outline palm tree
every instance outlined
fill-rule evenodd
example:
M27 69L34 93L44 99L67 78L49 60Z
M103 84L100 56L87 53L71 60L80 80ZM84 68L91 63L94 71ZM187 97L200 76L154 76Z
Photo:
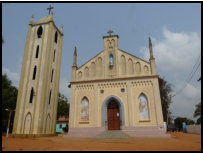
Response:
M201 101L200 103L196 105L196 107L195 111L193 115L193 117L199 117L197 120L197 124L201 124Z

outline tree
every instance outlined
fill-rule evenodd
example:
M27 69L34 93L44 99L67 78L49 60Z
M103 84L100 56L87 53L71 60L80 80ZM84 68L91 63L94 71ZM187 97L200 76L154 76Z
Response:
M185 122L187 126L188 125L191 125L196 123L192 120L187 118L179 117L177 117L174 121L174 123L176 127L176 129L177 127L179 131L182 130L182 123Z
M2 130L4 131L7 125L8 119L8 115L9 113L4 109L8 109L15 110L16 106L17 97L18 91L16 87L14 86L12 86L12 84L11 80L9 80L6 74L3 74L2 77L2 126L3 126ZM10 124L11 122L11 127L14 119L14 113L12 113L11 119Z
M167 122L168 120L168 124L171 124L171 120L172 120L171 114L172 114L169 109L170 105L172 102L172 98L171 94L172 90L171 84L170 84L162 78L159 77L159 82L160 94L162 107L163 115L164 122Z
M62 94L59 93L58 98L58 107L57 114L57 118L58 120L59 116L62 116L69 117L69 107L70 103L69 105L68 101L67 97L66 97Z
M196 105L196 107L195 111L193 115L193 117L199 117L197 120L196 124L201 124L201 101L200 103Z

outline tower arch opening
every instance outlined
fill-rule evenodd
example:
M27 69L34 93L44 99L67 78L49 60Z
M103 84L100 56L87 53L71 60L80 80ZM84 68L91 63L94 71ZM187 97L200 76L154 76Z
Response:
M42 26L40 26L37 31L37 38L41 38L42 36L43 30Z

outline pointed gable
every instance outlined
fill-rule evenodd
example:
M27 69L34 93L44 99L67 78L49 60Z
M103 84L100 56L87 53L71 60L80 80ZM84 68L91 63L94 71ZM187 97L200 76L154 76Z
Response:
M118 48L118 40L119 36L117 35L108 35L110 36L105 36L103 37L104 43L104 50L99 53L95 56L79 67L77 68L76 73L76 81L95 80L118 78L124 78L142 76L147 76L151 75L151 71L150 62L148 62L136 56L129 53Z

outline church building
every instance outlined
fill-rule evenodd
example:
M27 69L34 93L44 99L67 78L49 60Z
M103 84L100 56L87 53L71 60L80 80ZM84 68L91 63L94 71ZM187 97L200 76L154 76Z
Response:
M158 79L156 68L155 60L153 53L151 40L149 37L149 54L150 52L149 62L142 59L118 48L118 43L119 35L112 35L113 31L109 30L107 36L103 36L104 50L99 53L81 66L77 67L77 48L75 47L73 64L72 69L72 80L69 86L71 88L70 97L70 110L69 131L66 137L94 137L105 131L115 130L119 130L128 135L134 137L166 137L164 127L162 109Z

